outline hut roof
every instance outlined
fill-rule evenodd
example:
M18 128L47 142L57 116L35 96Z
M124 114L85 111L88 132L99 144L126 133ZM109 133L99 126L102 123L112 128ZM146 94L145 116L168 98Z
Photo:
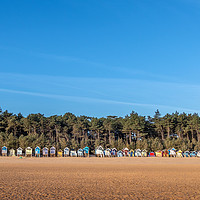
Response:
M69 150L69 148L67 147L65 147L64 150Z
M54 146L49 149L56 149Z
M75 149L71 149L71 151L75 151Z
M20 146L17 150L23 150Z
M130 150L126 147L126 148L123 149L126 151Z
M78 151L83 152L83 149L78 149Z
M48 148L46 147L44 147L43 150L48 150Z
M139 149L135 150L141 152L141 150Z
M14 149L10 149L9 152L15 152L15 150Z
M104 149L102 146L99 146L95 149L101 150L105 150Z
M32 148L30 147L25 148L28 150L32 150Z

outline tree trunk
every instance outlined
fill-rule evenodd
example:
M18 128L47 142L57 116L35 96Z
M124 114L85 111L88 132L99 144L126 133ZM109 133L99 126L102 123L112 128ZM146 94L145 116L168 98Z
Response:
M98 132L98 141L100 138L100 131L98 130L97 134Z
M197 137L199 143L200 141L200 134L197 130Z
M131 144L132 140L131 135L132 137L132 132L130 130L129 135L129 144Z
M164 140L164 133L162 129L161 134L162 140Z
M189 140L189 135L187 131L187 140Z
M194 133L193 129L191 130L192 140L194 137Z
M167 128L168 138L170 137L170 128L169 127Z
M111 142L111 131L109 129L109 145Z

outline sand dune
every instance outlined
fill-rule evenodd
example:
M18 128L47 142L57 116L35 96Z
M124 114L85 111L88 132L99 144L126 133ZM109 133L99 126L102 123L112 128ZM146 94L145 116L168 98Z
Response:
M25 158L21 159L17 158L7 158L0 157L0 199L200 199L200 159L196 158Z

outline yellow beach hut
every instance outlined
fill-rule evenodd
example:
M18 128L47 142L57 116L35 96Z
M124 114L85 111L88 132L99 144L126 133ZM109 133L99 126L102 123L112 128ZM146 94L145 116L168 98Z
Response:
M129 157L134 157L134 150L132 148L129 152Z
M143 151L142 149L142 157L147 157L148 156L147 151L145 148Z
M58 157L62 157L63 153L64 152L60 149L58 152L58 156L57 154Z
M14 149L10 149L9 154L9 156L15 156L15 150Z
M178 157L182 158L183 157L183 153L182 150L178 150L176 153L176 157Z
M25 150L25 156L28 157L32 157L32 148L31 147L27 147Z
M163 151L159 150L155 152L157 158L158 157L163 157Z

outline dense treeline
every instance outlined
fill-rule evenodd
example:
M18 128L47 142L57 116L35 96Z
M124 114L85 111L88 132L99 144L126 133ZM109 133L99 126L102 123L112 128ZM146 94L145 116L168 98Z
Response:
M31 114L24 118L20 113L17 115L0 109L0 147L5 145L9 148L15 148L22 147L23 149L29 146L33 148L37 146L44 147L49 147L54 146L58 149L63 149L67 146L76 149L85 147L87 144L93 152L96 146L101 145L104 147L115 147L119 149L126 147L135 149L136 148L145 149L155 151L161 149L167 149L172 147L183 150L200 150L200 118L197 114L175 113L162 116L157 109L153 117L149 117L141 116L134 112L124 117L108 116L105 118L99 118L83 116L76 116L71 113L67 113L61 116L53 115L55 116L46 117L41 114Z

